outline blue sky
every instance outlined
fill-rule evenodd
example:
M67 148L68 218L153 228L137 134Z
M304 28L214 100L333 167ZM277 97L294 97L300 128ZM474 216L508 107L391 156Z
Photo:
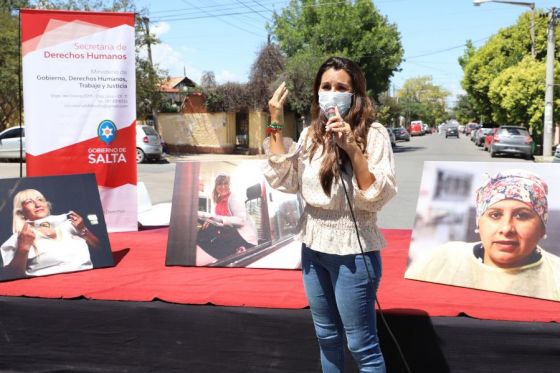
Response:
M287 4L287 0L180 0L136 0L138 9L147 8L151 24L151 31L157 34L162 43L152 50L154 60L172 76L186 75L198 83L203 71L213 71L219 83L229 81L246 82L257 52L267 39L265 24L271 20L272 9L280 10ZM529 7L495 3L474 6L472 0L379 0L373 2L380 13L388 17L389 21L397 25L405 52L405 61L401 66L402 71L395 74L392 80L392 88L398 90L407 79L427 75L432 77L434 83L450 91L454 96L462 92L460 85L462 71L456 60L463 54L465 42L470 39L478 47L499 30L514 23L523 12L530 11ZM547 9L560 6L560 0L535 0L537 9ZM453 97L448 102L453 103Z

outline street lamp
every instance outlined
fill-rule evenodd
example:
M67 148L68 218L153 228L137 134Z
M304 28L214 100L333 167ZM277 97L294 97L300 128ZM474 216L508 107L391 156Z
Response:
M535 3L531 2L513 1L491 0L473 0L473 5L478 6L482 4L490 2L499 3L509 4L514 5L525 6L529 7L532 11L530 32L531 36L531 54L534 59L536 57L535 44Z

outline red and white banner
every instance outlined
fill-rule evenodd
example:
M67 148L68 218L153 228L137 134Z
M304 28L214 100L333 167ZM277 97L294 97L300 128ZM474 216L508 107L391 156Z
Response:
M25 114L27 176L38 176L86 173L96 173L106 224L109 231L124 231L137 230L137 202L136 189L137 179L135 133L136 116L135 105L135 76L134 13L80 12L33 10L21 10L24 108Z

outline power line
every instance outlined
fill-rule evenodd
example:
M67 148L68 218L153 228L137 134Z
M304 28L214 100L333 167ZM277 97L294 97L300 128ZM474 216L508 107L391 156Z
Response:
M242 8L238 5L233 4L230 2L226 3L208 5L204 5L198 6L199 11L202 9L206 10L223 11L238 10ZM192 7L188 7L190 8L185 8L164 10L154 11L152 15L164 14L170 13L175 15L179 12L187 11L187 15L188 14L198 13L198 11L192 11ZM271 0L267 1L260 1L264 3L272 5L279 2L276 0Z
M254 13L257 14L263 18L268 21L271 21L271 19L262 15L262 11L257 11L249 6L247 5L243 2L239 0L234 0L237 2L241 4L248 9Z
M164 12L173 12L173 15L154 17L154 19L158 21L165 21L169 22L187 20L199 19L204 18L226 16L232 16L248 14L257 14L261 16L263 15L261 13L269 14L273 11L266 8L262 11L254 9L248 11L244 11L238 6L227 6L219 8L216 4L212 12L208 11L209 6L205 7L199 7L193 6L204 14L204 16L197 12L189 11L185 13L177 13L177 10ZM346 1L335 1L327 3L305 5L301 6L301 9L310 8L317 8L346 3ZM190 10L192 9L188 8L186 9Z
M213 17L219 17L221 21L233 27L248 33L259 37L263 37L263 35L260 35L253 32L242 27L236 25L224 19L222 19L223 16L210 13L205 10L191 4L187 1L185 0L181 0L186 4L192 6L202 11L206 14Z
M253 0L253 2L262 8L272 13L273 11L274 10L265 7L262 3L263 2L259 2L255 0ZM275 4L270 4L273 5Z
M463 48L467 46L466 44L462 44L460 45L435 51L410 57L409 56L406 60L428 56L429 56L446 52L460 48ZM475 41L473 41L473 43L477 43L488 39L491 37L484 37L486 38L479 39Z

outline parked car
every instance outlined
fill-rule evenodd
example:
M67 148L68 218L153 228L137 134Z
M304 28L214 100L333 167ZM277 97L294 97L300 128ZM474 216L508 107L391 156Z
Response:
M469 136L473 130L480 128L480 125L477 123L476 123L470 122L472 123L469 123L465 126L465 130L464 131L465 135Z
M560 163L560 145L556 145L556 149L553 148L552 150L554 150L554 154L552 156L552 163Z
M476 136L478 131L479 131L479 128L476 128L474 129L470 132L469 138L470 136L470 142L471 140L474 144Z
M481 147L484 145L485 138L488 134L492 133L493 128L481 128L477 130L474 141L475 145Z
M488 134L485 137L483 147L485 151L489 151L494 138L494 136L498 128L492 128L492 131Z
M136 159L137 163L142 163L149 159L157 160L161 159L163 150L161 138L154 128L148 125L136 125Z
M387 128L387 131L390 138L391 146L394 147L396 146L396 140L395 135L392 129L393 128Z
M560 163L560 146L559 144L556 148L552 162L555 163Z
M0 133L0 159L20 159L20 136L22 141L21 145L23 152L23 157L25 160L25 134L24 127L11 127L6 129Z
M409 132L411 136L419 136L423 135L422 121L412 121L409 128Z
M445 134L446 138L450 137L454 137L459 138L459 134L458 127L454 126L452 127L448 127Z
M494 139L490 149L490 153L491 157L495 157L498 154L513 154L520 155L527 159L532 159L532 148L531 150L532 139L528 131L525 127L517 126L500 126L494 135Z
M397 128L392 128L392 130L394 133L396 141L410 141L410 135L407 130L403 127L395 127Z

